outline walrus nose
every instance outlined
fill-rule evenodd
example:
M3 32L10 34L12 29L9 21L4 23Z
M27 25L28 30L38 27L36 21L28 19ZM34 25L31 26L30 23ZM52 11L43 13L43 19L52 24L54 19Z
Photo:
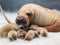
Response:
M16 20L16 24L21 25L19 24L25 25L27 23L25 19L23 18L17 18Z

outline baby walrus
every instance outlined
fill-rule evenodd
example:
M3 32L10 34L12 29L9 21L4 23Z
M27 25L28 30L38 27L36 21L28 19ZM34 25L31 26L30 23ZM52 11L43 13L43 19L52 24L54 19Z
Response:
M44 27L39 27L36 25L32 25L31 24L30 29L32 29L38 32L38 34L41 34L41 36L46 37L47 37L47 29L43 28Z

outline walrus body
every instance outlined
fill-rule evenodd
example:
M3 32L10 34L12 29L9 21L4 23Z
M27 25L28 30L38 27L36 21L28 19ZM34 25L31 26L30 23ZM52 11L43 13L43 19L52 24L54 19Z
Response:
M45 26L54 24L54 23L57 19L59 17L58 14L57 14L51 10L47 8L45 8L35 4L26 4L28 5L24 5L20 10L20 11L27 10L32 10L34 14L34 19L33 17L32 22L39 25L40 26Z
M31 24L35 24L41 27L43 27L47 29L49 31L60 31L60 21L57 20L60 20L59 18L60 18L59 14L58 14L55 12L47 8L40 6L36 4L27 4L23 6L22 6L20 10L18 11L18 15L16 19L16 22L18 25L17 21L18 22L17 20L19 20L18 17L24 17L24 21L26 19L28 20L26 20L29 25L31 22ZM31 13L31 16L30 17L25 13Z

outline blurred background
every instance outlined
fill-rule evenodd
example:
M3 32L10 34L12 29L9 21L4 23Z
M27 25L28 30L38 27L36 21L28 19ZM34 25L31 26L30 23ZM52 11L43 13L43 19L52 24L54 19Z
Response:
M15 22L16 16L17 16L17 12L20 8L22 6L25 4L29 3L33 3L38 4L51 9L56 12L60 14L60 0L0 0L0 4L5 11L6 16L7 16L10 21ZM55 33L49 32L48 35L48 37L44 38L45 37L41 37L41 34L39 39L39 37L34 39L31 41L27 41L20 39L17 40L12 42L9 41L8 38L0 38L0 45L21 45L19 44L24 45L60 45L60 32L57 33L53 32ZM7 22L3 16L3 15L0 11L0 28L6 24L7 24Z
M0 3L2 7L5 11L14 11L12 12L17 11L18 11L22 5L29 3L34 3L47 7L51 9L55 9L60 10L60 0L0 0Z

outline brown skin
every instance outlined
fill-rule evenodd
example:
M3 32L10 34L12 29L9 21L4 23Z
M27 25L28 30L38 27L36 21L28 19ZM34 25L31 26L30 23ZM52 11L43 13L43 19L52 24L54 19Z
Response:
M30 29L34 29L32 30L37 31L38 34L41 34L41 36L46 37L47 37L47 29L43 28L44 27L39 27L36 25L32 25L31 24Z
M60 18L58 18L56 22L54 22L56 23L50 26L46 26L43 28L46 28L50 33L50 31L53 32L60 32Z
M44 26L40 25L38 25L38 24L31 22L35 20L33 20L35 13L38 13L33 11L35 10L32 9L35 9L29 6L31 4L28 4L23 6L22 7L18 12L18 15L16 19L16 22L18 22L17 19L18 21L18 17L22 17L20 16L24 17L25 21L26 21L28 22L24 25L35 24L39 26L47 29L47 31L52 32L59 32L60 30L60 18L59 14L58 14L51 10L47 8L43 7L42 8L41 6L36 8L40 9L41 9L40 14L41 12L44 13L41 15L45 15L44 14L47 15L49 14L50 17L50 15L54 16L54 18L55 22L53 24ZM33 4L33 6L34 6L34 5ZM38 9L36 9L36 10L37 10ZM48 10L49 10L49 11L48 12ZM30 14L27 14L28 13ZM20 19L21 18L19 18L19 19ZM17 23L17 24L18 24L19 23Z
M30 40L36 37L38 37L38 35L37 31L31 30L29 30L26 35L25 38L25 40Z
M10 32L9 30L8 37L10 40L11 41L18 39L17 38L17 32L15 30L11 30Z
M38 25L36 25L32 24L30 27L30 29L35 30L36 30L37 27L38 29Z
M18 26L16 24L10 23L11 24L7 24L1 27L0 30L0 34L2 37L6 37L9 31L14 30L18 30ZM5 33L7 34L4 34ZM4 35L6 36L3 36Z
M25 36L27 32L22 29L19 29L17 32L17 37L19 38L23 38L21 39L25 38Z

